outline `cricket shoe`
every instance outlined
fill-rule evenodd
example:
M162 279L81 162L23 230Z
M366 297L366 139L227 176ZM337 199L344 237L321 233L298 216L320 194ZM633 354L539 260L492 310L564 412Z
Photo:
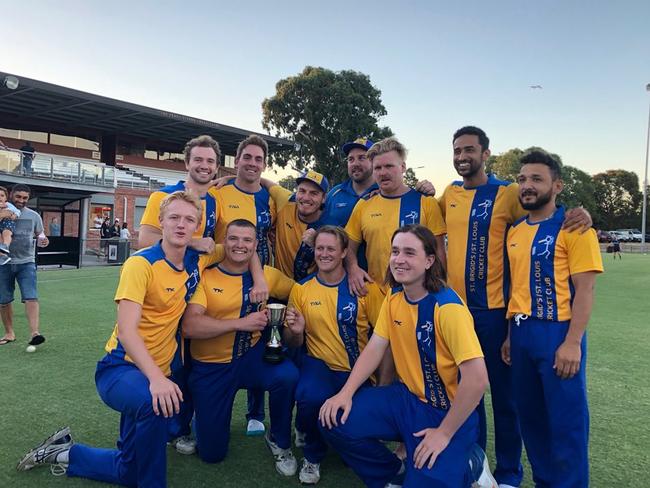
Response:
M284 449L280 448L272 439L269 431L264 437L266 443L275 458L275 465L277 472L284 476L294 476L297 470L297 462L290 448Z
M498 488L498 485L490 470L488 461L484 451L475 443L470 454L469 462L473 483L471 484L472 488Z
M301 484L310 485L317 484L320 479L320 463L310 463L307 459L303 459L302 465L301 469L299 473L299 480Z
M39 445L27 453L16 466L17 471L26 471L40 465L51 464L51 471L53 475L64 475L67 469L67 463L57 463L57 456L62 453L67 451L73 446L74 442L71 436L69 427L64 427L47 438Z
M191 455L195 453L197 444L196 440L193 436L189 435L184 435L186 436L181 436L174 439L167 444L175 448L178 453L185 455Z
M246 435L249 436L259 436L264 435L265 431L265 427L263 423L255 419L250 419L247 424L247 428Z

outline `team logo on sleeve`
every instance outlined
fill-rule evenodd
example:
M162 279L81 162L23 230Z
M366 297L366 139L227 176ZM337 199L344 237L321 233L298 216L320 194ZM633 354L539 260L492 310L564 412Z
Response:
M487 219L489 215L489 210L493 203L491 199L485 199L485 200L477 205L481 209L481 213L477 214L476 215L477 209L473 209L472 212L472 216L478 218L483 218L483 220Z
M555 239L552 235L548 235L536 242L540 244L539 249L537 246L533 246L532 251L532 256L542 256L546 259L550 258L551 253L550 246L554 243Z
M431 335L433 331L433 323L430 321L426 321L424 324L420 325L420 330L417 331L417 337L418 341L431 347Z

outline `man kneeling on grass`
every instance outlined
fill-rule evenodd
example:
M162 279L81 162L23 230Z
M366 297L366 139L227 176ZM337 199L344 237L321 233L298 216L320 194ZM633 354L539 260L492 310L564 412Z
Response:
M297 469L297 462L291 450L291 416L298 371L289 359L274 365L263 361L266 341L262 340L262 332L267 325L267 310L260 310L250 302L249 291L252 285L252 278L248 268L258 246L256 227L249 220L237 219L228 224L224 240L225 258L220 264L206 269L183 318L183 331L191 341L192 364L189 379L189 388L195 403L195 429L199 456L204 462L213 463L222 461L227 454L233 405L236 393L241 389L255 389L269 392L269 407L271 426L264 439L275 459L276 471L285 476L293 476ZM267 266L263 271L271 296L278 300L286 301L295 282L278 270Z
M118 306L116 326L105 348L107 353L97 366L95 377L98 393L107 405L121 413L120 434L116 449L101 449L73 443L68 426L59 430L24 456L16 468L21 472L43 464L52 464L52 474L64 474L132 487L166 487L166 448L172 417L180 412L183 394L171 377L171 365L178 353L178 323L199 281L199 273L207 266L219 261L224 251L218 246L214 253L201 255L188 247L194 232L201 221L202 207L198 197L181 190L166 197L161 204L159 220L162 228L162 240L150 247L143 249L127 260L123 267L115 297Z
M495 488L496 482L489 472L484 453L476 444L478 433L478 415L475 410L488 384L486 368L470 312L455 292L446 286L444 269L437 258L436 239L430 229L420 225L408 225L398 229L392 236L387 283L391 288L382 306L372 337L356 362L345 384L338 393L324 403L319 414L324 436L368 487L381 488L387 486L455 488L473 486ZM378 367L389 345L395 362L396 371L401 381L388 386L359 388ZM404 463L379 440L403 441L408 456Z

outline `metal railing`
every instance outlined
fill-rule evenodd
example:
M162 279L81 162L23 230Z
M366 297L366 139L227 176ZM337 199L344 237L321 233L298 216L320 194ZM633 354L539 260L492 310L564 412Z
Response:
M0 172L28 177L111 188L139 188L153 190L159 188L163 185L130 174L123 170L102 164L73 158L38 153L34 154L33 158L29 158L30 153L24 153L19 150L4 147L0 149Z

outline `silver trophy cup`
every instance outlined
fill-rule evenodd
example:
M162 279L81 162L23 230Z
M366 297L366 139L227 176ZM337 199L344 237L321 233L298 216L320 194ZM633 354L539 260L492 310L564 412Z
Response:
M264 360L269 363L273 364L277 364L283 361L281 334L279 328L284 322L286 310L286 305L274 303L266 305L266 308L268 312L268 318L271 329L270 337L265 347Z

